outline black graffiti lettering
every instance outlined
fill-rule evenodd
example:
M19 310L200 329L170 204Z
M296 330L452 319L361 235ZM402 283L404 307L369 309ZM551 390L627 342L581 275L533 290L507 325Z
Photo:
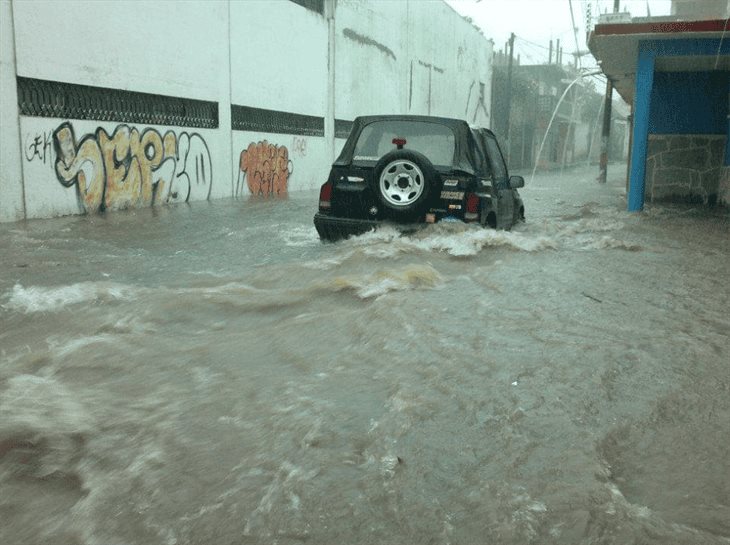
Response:
M48 162L52 148L52 132L44 132L41 134L37 134L32 137L29 135L26 139L26 143L24 151L26 160L31 162L37 159L41 161L45 164Z

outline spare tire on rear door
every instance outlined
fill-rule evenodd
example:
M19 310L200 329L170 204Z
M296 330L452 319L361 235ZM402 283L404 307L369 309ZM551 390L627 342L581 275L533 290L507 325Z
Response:
M373 190L383 207L389 211L389 217L399 221L411 221L424 212L430 194L440 177L431 162L422 154L411 150L404 150L391 151L382 157L375 165L372 180Z

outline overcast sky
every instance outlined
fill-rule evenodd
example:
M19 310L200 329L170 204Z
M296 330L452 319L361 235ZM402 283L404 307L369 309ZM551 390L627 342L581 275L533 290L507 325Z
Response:
M516 33L515 48L515 58L519 53L522 64L541 64L548 61L549 41L559 39L563 48L563 62L567 63L572 61L572 54L576 49L576 36L579 50L587 51L586 32L589 4L591 15L591 27L595 24L598 14L613 10L614 0L446 0L456 11L473 19L474 23L482 29L486 37L493 39L495 51L503 50L511 32ZM632 16L647 16L647 6L652 16L669 15L671 7L671 0L620 0L620 11L628 10ZM589 54L582 59L582 66L596 66L593 57ZM571 3L577 31L574 36L571 18Z

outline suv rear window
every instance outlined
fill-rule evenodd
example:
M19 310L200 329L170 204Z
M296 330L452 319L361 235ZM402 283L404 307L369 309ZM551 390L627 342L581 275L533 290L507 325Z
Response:
M437 123L418 121L403 121L385 120L372 122L363 128L354 149L353 160L358 161L377 161L382 156L396 148L392 141L395 138L403 138L407 141L403 148L423 153L434 165L448 166L452 164L455 148L455 135L449 127Z

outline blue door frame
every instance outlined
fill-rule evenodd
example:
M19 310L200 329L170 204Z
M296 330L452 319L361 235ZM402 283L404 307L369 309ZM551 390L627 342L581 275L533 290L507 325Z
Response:
M644 40L639 42L635 87L634 106L634 125L632 142L628 200L628 211L642 211L644 206L646 166L649 127L649 117L656 59L660 57L689 56L707 56L726 55L730 53L730 40L724 41L717 39L684 39Z

